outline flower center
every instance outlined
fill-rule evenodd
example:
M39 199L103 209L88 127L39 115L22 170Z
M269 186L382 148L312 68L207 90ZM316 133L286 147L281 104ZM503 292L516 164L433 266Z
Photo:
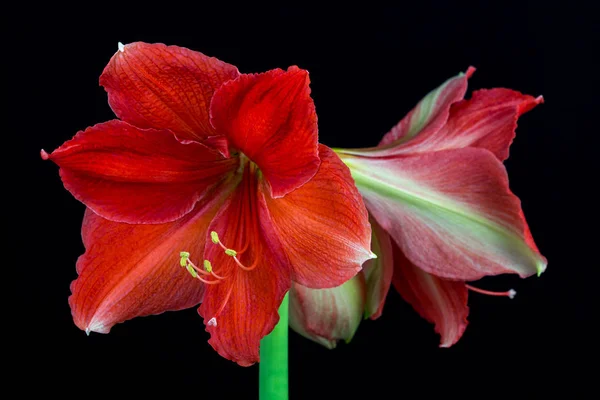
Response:
M470 285L466 284L467 289L471 290L471 291L487 295L494 296L501 296L508 297L512 300L516 295L516 291L513 289L503 292L490 291L477 288Z
M226 256L230 257L239 268L245 271L253 271L258 265L260 257L254 252L254 260L250 264L242 262L241 257L249 248L251 238L256 236L254 229L259 226L258 215L258 206L256 202L259 170L256 165L240 152L240 167L237 173L243 173L243 177L232 202L229 206L231 213L238 212L237 219L232 215L228 217L240 221L234 228L233 236L240 247L238 250L226 246L216 231L210 231L211 243L220 247ZM233 274L228 266L224 265L229 273L219 275L214 271L211 261L206 258L203 262L203 268L193 263L188 252L182 251L180 255L180 264L195 278L206 284L218 284ZM242 244L241 237L246 238Z

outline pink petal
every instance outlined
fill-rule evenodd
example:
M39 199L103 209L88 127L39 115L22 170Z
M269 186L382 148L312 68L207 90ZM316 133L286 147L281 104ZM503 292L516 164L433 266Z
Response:
M486 148L495 154L500 160L504 160L508 157L509 147L515 136L518 117L542 102L542 97L535 98L507 89L476 90L470 100L462 100L453 104L446 124L436 131L426 131L422 132L412 140L394 149L394 154L405 154L420 153L468 147L475 147ZM378 156L391 153L392 149L385 149L380 153L374 153L370 156Z
M400 144L407 142L419 135L435 133L446 123L449 114L450 106L464 97L467 87L467 79L475 72L475 68L469 67L466 73L462 73L454 77L449 79L437 88L428 93L391 131L384 136L379 145L380 148L396 147Z
M468 324L467 318L469 311L467 304L468 292L464 282L446 280L427 273L416 266L406 258L398 248L394 245L394 269L393 284L402 297L425 319L435 325L435 330L441 337L440 347L449 347L455 344L463 334Z
M371 214L392 237L410 261L427 272L444 278L469 281L478 279L484 276L505 273L517 273L523 277L545 271L547 262L534 245L522 212L519 199L510 191L505 168L492 153L484 149L466 148L406 156L382 158L360 157L339 152L345 163L350 167L353 176Z

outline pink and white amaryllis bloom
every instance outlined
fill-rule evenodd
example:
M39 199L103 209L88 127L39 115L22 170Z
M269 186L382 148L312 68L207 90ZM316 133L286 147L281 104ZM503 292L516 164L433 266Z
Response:
M542 97L535 98L509 89L477 90L468 101L463 99L467 88L467 80L475 70L471 67L467 72L450 79L427 95L405 118L386 135L376 148L335 150L348 166L370 213L373 236L372 249L379 257L366 263L363 273L367 276L364 297L371 302L364 315L375 318L380 314L388 290L392 282L398 291L424 318L433 323L441 337L441 347L448 347L456 343L466 329L468 312L467 299L469 289L496 295L514 296L514 291L498 293L486 292L465 283L487 276L514 272L523 278L544 272L547 263L535 244L523 214L519 199L510 191L506 170L502 163L507 158L519 117L543 101ZM295 303L305 305L302 315L314 335L327 339L341 339L319 323L324 314L329 320L332 306L341 302L330 301L331 307L312 304L303 298ZM342 325L353 318L345 317L339 320ZM329 298L324 293L312 297Z

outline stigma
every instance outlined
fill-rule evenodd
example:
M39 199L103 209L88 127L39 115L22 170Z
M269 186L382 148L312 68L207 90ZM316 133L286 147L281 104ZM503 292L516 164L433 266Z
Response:
M474 292L491 296L496 296L507 297L511 299L512 299L516 296L517 292L513 289L507 290L509 291L500 292L485 290L474 287L470 285L466 284L467 289L468 289Z

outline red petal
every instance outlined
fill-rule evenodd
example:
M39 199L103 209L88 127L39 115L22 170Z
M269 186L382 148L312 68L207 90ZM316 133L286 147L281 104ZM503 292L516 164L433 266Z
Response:
M108 333L113 325L135 317L161 313L165 311L189 308L201 302L205 286L190 276L187 271L179 266L179 251L187 251L193 254L201 254L204 244L202 233L206 231L221 196L217 196L209 203L198 204L194 210L178 221L162 224L135 225L108 221L87 209L83 222L82 235L86 251L77 262L78 278L71 285L72 295L69 300L75 324L82 330Z
M339 286L357 273L365 261L373 257L370 251L371 231L365 206L347 168L332 150L320 144L321 165L317 174L309 182L282 198L276 199L265 196L268 211L272 219L274 231L282 245L291 263L293 272L292 279L302 285L312 288L322 288Z
M314 176L319 167L317 119L314 104L310 96L308 72L291 66L287 72L278 69L255 75L242 75L237 79L224 85L216 92L211 105L211 122L220 134L226 135L231 145L239 150L258 165L270 185L272 197L281 197L304 184Z
M216 136L211 136L202 141L202 144L210 148L214 149L218 151L226 158L230 158L229 145L226 137L222 135Z
M405 156L397 156L380 159L341 155L347 163L372 215L394 239L409 260L427 272L444 278L469 281L478 279L484 276L505 273L517 273L524 277L543 272L546 267L546 259L538 252L528 231L518 198L510 191L505 168L493 154L484 149L466 148Z
M110 106L119 118L141 128L171 129L179 138L199 140L216 134L209 122L209 107L214 91L227 81L240 76L237 68L219 60L185 48L160 44L150 44L138 42L126 45L113 56L100 77L100 84L107 90Z
M437 88L429 93L388 133L382 139L379 146L385 148L407 142L416 136L425 135L437 132L446 122L449 114L450 106L463 98L467 88L467 80L474 72L476 68L470 67L465 74L462 73L454 77L449 79Z
M375 219L370 218L370 222L372 230L371 250L377 255L377 259L371 259L366 261L363 267L364 274L366 278L367 295L364 314L365 318L377 319L381 316L387 295L391 284L393 272L393 263L392 242L388 233L377 223Z
M239 251L238 258L246 267L256 266L250 271L244 270L235 263L232 257L226 255L221 247L208 239L203 256L212 263L213 271L224 278L220 283L209 285L203 302L199 310L211 335L209 342L220 355L243 366L247 366L259 361L259 344L261 339L271 331L279 320L277 311L285 294L291 286L289 263L274 234L269 221L259 220L258 209L264 207L257 192L257 177L246 167L244 178L234 193L222 207L211 223L209 231L216 231L219 235L220 241L230 248Z
M93 126L77 134L72 140L66 142L48 157L61 167L60 173L65 187L77 198L102 217L118 222L137 223L160 223L176 220L190 211L208 188L223 179L226 173L236 168L237 161L223 158L219 153L196 142L179 142L170 131L149 129L142 130L121 121L115 120Z
M435 325L435 331L441 335L440 347L450 347L458 341L464 332L468 323L467 318L469 311L467 304L468 292L464 282L446 280L427 273L410 262L395 245L394 248L394 271L393 282L396 289L405 300L425 319Z
M455 148L471 146L485 148L491 151L501 160L508 158L509 148L514 138L518 117L543 102L542 96L537 98L507 89L475 90L470 100L464 100L457 103L452 106L448 123L436 134L438 138L430 141L429 146L434 146L438 149L445 148ZM425 151L420 145L420 151Z
M294 283L290 291L290 310L289 323L291 328L303 336L320 344L330 349L335 348L339 339L349 343L354 335L362 319L364 310L366 292L364 275L360 273L354 277L338 287L325 289L313 289Z
M542 97L535 98L507 89L476 90L470 100L462 100L452 105L447 123L440 130L423 132L409 142L395 149L393 153L398 154L422 153L456 148L473 147L485 148L493 152L500 160L504 160L508 157L509 147L514 138L519 116L544 101ZM389 148L385 154L389 153Z

